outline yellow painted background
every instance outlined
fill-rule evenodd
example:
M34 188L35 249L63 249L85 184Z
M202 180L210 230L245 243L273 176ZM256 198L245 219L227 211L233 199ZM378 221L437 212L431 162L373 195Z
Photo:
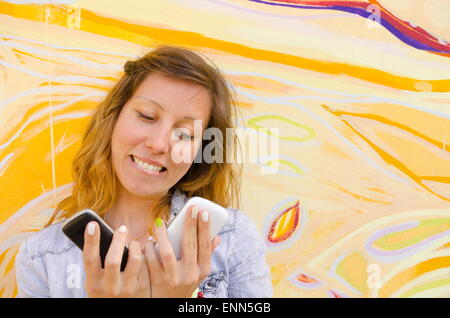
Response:
M448 56L416 49L404 43L383 28L372 24L362 17L332 10L301 10L246 1L107 0L57 1L0 1L0 297L16 296L14 260L21 242L43 226L57 202L70 194L71 181L70 166L91 111L121 75L123 63L146 52L158 44L183 45L208 56L222 69L236 90L243 117L239 125L252 128L280 128L280 171L276 174L261 174L259 164L246 164L243 179L243 210L254 219L269 248L268 262L271 267L275 297L450 297L450 157L447 143L450 139L450 65ZM396 16L414 23L443 39L450 39L449 2L437 0L397 0L380 2Z

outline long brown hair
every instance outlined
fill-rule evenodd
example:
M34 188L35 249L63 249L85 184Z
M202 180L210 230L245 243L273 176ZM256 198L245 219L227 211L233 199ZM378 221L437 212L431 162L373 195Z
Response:
M111 160L111 139L114 128L122 108L148 74L157 71L174 78L188 80L201 85L208 90L211 98L212 108L208 126L218 128L226 137L226 128L234 128L233 120L238 117L238 109L235 104L232 89L228 86L224 76L212 61L188 49L171 46L160 46L134 61L127 61L124 67L125 73L95 110L85 132L81 147L73 160L72 173L74 183L71 195L60 202L46 226L50 225L57 217L69 217L81 209L89 208L103 216L113 205L117 196L119 181L114 171ZM199 152L203 153L204 147L211 143L228 156L233 155L232 160L221 160L224 162L194 162L184 176L168 192L160 201L153 212L156 217L169 218L171 198L176 188L184 192L188 197L201 196L225 207L240 208L240 177L242 169L235 157L239 139L233 134L233 140L219 143L215 138L207 143L203 140Z

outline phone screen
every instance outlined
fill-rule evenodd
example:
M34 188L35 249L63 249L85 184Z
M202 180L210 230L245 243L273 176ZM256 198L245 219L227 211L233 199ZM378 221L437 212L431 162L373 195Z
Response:
M79 215L65 224L62 229L66 236L68 236L82 251L84 246L84 235L85 229L88 223L92 221L96 221L100 227L100 249L101 265L103 269L107 253L112 242L113 234L109 228L105 226L104 222L98 216L90 212L86 212ZM128 256L128 248L125 246L122 258L121 267L121 271L124 271L126 264Z

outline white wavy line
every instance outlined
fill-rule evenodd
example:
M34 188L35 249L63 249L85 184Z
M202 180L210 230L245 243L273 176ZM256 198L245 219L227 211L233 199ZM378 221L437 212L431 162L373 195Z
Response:
M62 58L74 63L92 68L105 70L109 70L118 71L122 70L123 66L122 64L103 64L94 62L80 58L75 56L58 53L50 52L25 45L11 42L0 41L0 46L5 47L9 47L19 49L19 48L28 53L38 54L41 56L50 56Z
M12 158L14 154L15 153L11 153L7 155L6 155L2 161L0 163L0 177L3 173L2 171L4 167L8 162L8 160Z
M9 249L13 246L20 242L24 241L32 235L36 233L36 232L32 231L34 232L29 231L31 232L24 232L13 235L15 236L10 237L2 242L0 245L0 254Z
M450 217L450 209L429 209L427 210L419 210L400 213L383 217L375 220L355 230L349 234L340 239L332 246L327 249L314 259L308 262L307 266L314 267L318 266L320 262L323 262L325 258L329 257L333 252L339 249L357 236L364 232L371 233L375 229L389 222L394 222L398 220L410 220L416 217L437 217L441 216L446 217Z
M328 273L329 276L339 281L354 293L361 296L363 293L355 287L349 282L345 279L339 275L338 275L336 271L338 264L340 264L344 258L354 251L346 251L337 257L330 267L330 269Z
M6 61L0 60L0 65L11 68L24 73L35 77L44 79L48 81L61 82L80 82L95 83L100 85L104 85L106 86L111 85L112 81L99 79L92 77L83 76L69 75L53 76L34 71L28 69L24 67L15 65Z
M9 97L0 102L0 108L7 106L11 103L15 102L21 98L36 94L37 95L52 92L62 92L72 94L74 93L74 88L70 87L60 86L49 88L49 86L41 86L43 87L38 87L20 91L18 94ZM105 96L107 93L101 92L92 93L92 89L88 89L83 87L76 87L76 92L82 94L82 93L91 94L96 94L92 96Z
M255 72L251 72L229 71L222 71L227 75L239 75L254 76L272 80L287 85L297 88L301 88L310 91L323 94L324 93L328 93L348 97L364 97L368 95L354 94L343 93L340 91L336 91L328 89L323 89L317 88L307 85L292 81L279 77L271 75Z
M0 38L4 38L18 40L41 45L51 48L65 50L74 50L87 52L94 53L105 54L115 56L125 57L132 58L137 58L141 55L137 55L122 53L114 53L116 52L98 50L87 48L64 46L57 45L53 43L48 43L22 37L12 36L0 33Z
M2 290L7 282L5 282L5 278L11 271L7 272L9 273L4 273L7 271L7 267L9 266L12 259L16 255L13 255L17 252L18 248L14 248L16 249L9 249L5 254L3 257L2 263L0 265L0 277L3 277L0 281L0 290ZM5 297L5 291L3 289L3 291L2 295L1 293L2 298ZM12 267L13 269L14 267L14 263Z
M57 121L61 119L67 119L82 118L90 115L91 112L89 111L84 112L80 111L81 112L73 112L54 117L54 120Z
M393 99L378 97L369 97L361 99L338 99L325 97L311 96L292 96L287 97L279 97L279 100L310 100L325 101L339 104L340 103L361 103L359 104L368 103L366 104L373 103L386 103L399 106L405 106L405 107L421 111L435 115L443 118L450 119L450 107L449 109L449 113L444 113L433 109L417 106L413 104L409 103L403 102Z
M52 181L52 185L54 191L56 188L56 165L54 149L54 132L53 111L53 101L52 86L50 81L48 82L49 90L48 98L49 102L49 121L50 121L49 125L50 139L51 161ZM47 68L50 69L50 62L47 56ZM54 200L53 204L56 205L56 201L54 196Z
M414 109L442 117L448 119L450 119L450 108L447 108L449 111L449 113L444 113L436 110L418 106L408 103L389 98L379 97L374 96L369 98L365 102L369 103L373 102L390 103L395 105L399 105Z
M424 250L417 253L417 254L405 259L394 267L390 269L388 273L382 276L381 283L381 288L372 290L375 297L379 297L379 291L398 274L406 269L416 266L416 265L433 258L450 256L450 252L445 250L439 251L434 251L430 252L429 250ZM442 245L446 240L441 239L434 242L431 246L430 251Z
M5 143L1 145L0 144L0 149L3 149L10 145L15 139L17 139L26 127L27 126L34 121L40 119L40 118L45 116L51 109L56 110L60 110L85 98L89 97L96 96L96 94L87 94L89 95L84 95L76 98L66 103L61 104L58 106L48 107L42 110L31 115L29 119L23 124L13 137L12 137ZM57 118L66 118L61 116Z
M431 280L437 280L441 278L445 278L449 276L450 274L450 269L448 268L440 268L440 269L429 272L422 275L408 282L408 283L397 290L391 295L392 298L396 298L400 297L400 295L416 287L427 283Z
M363 101L368 103L375 102L384 102L404 106L429 113L445 118L450 118L450 108L448 113L437 111L439 110L433 110L423 107L418 106L405 102L394 99L370 95L364 94L349 94L327 89L321 89L298 83L278 77L270 75L258 73L259 72L246 72L228 71L224 74L237 75L243 75L254 76L274 80L286 85L322 94L327 93L345 97L355 98L360 97L367 98ZM288 96L284 97L280 96L281 97L267 97L267 100L276 103L285 100L300 99L305 96ZM362 103L361 99L350 99L343 101L348 103L353 102ZM340 99L326 98L329 100L337 103L342 102ZM244 89L235 87L236 91L244 91ZM319 100L326 99L321 97L315 97ZM444 93L432 93L437 95L441 95ZM246 94L254 95L247 91ZM314 99L314 97L310 97L308 98Z
M411 296L411 298L449 298L450 296L450 286L448 285L444 285L446 286L434 287L432 289L426 290L416 293Z
M0 233L1 233L7 230L22 217L28 212L28 210L32 208L41 202L54 194L54 192L62 191L72 186L74 182L61 186L55 190L53 190L39 196L32 200L27 203L21 208L7 219L7 220L0 224Z

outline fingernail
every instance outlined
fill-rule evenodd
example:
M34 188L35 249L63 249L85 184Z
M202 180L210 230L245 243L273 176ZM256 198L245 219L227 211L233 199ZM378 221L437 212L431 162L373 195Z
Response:
M198 208L199 207L196 206L192 207L192 217L193 219L197 219L198 215Z
M149 241L154 241L154 240L153 236L150 236L146 239Z
M208 220L208 211L203 211L202 214L202 218L203 222L207 222Z
M95 223L89 223L88 226L88 233L91 237L92 236L95 234Z
M163 220L161 218L157 218L155 222L156 227L158 228L162 226L163 224Z
M123 225L119 227L118 231L123 233L127 231L127 227L124 225Z

